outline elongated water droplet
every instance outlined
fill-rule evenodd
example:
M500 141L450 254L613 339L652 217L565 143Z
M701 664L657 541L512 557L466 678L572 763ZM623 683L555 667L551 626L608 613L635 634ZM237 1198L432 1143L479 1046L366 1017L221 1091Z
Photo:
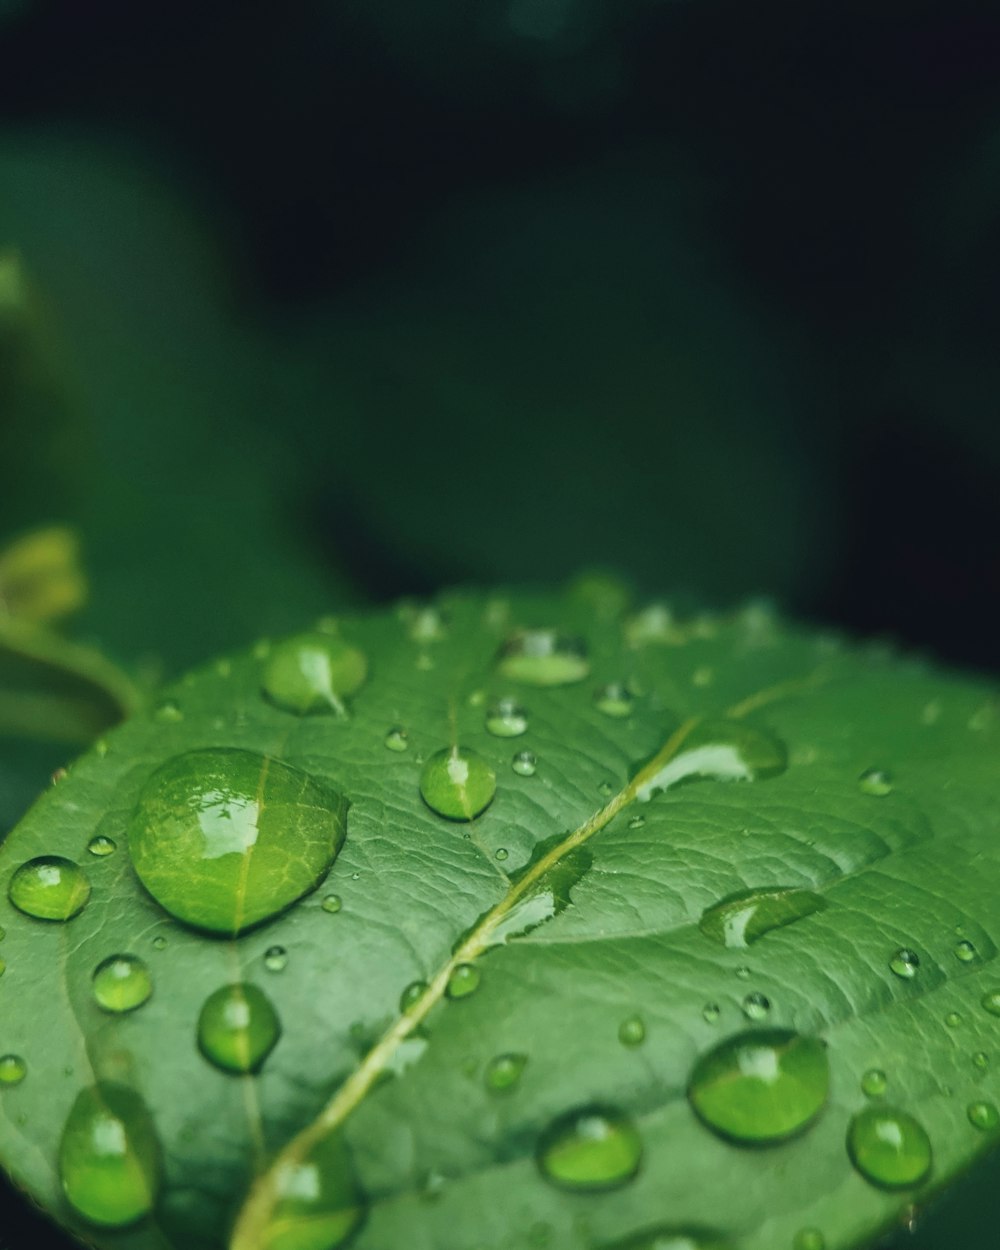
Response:
M280 1166L276 1177L278 1198L265 1227L257 1232L262 1250L336 1250L347 1243L360 1228L366 1217L367 1205L356 1179L347 1146L339 1134L332 1134L317 1144L303 1161Z
M872 1184L885 1189L909 1188L920 1183L930 1171L932 1156L931 1144L925 1130L912 1116L895 1108L873 1105L858 1113L850 1123L847 1136L847 1149L852 1162L860 1174Z
M24 1060L20 1056L13 1054L6 1054L0 1057L0 1087L18 1085L26 1077L27 1067Z
M595 705L600 712L607 716L620 719L628 717L631 713L634 701L632 694L622 682L613 682L599 688L594 695Z
M636 1176L642 1159L642 1143L638 1132L629 1118L617 1111L603 1106L589 1106L574 1110L558 1118L544 1131L539 1141L536 1157L542 1176L557 1187L569 1190L595 1192L618 1188Z
M730 1250L730 1244L723 1237L708 1230L692 1226L672 1226L666 1225L642 1230L630 1236L623 1241L613 1243L607 1250Z
M158 703L155 708L153 714L155 720L165 724L182 722L184 718L184 714L176 699L165 699Z
M78 1096L67 1119L60 1142L58 1165L63 1190L73 1209L88 1222L99 1227L118 1228L132 1224L152 1211L160 1185L161 1155L151 1117L139 1095L125 1085L109 1082L85 1088Z
M387 749L397 753L405 752L409 746L409 739L406 730L400 727L394 727L388 731L384 740L384 744Z
M498 661L499 672L508 679L539 687L569 685L583 680L588 676L590 669L586 647L582 640L547 629L534 629L517 632L510 637L501 650Z
M829 1066L823 1042L788 1030L771 1029L744 1032L726 1039L700 1057L693 1070L688 1089L689 1100L703 1122L720 1135L741 1144L761 1144L781 1141L803 1130L816 1118L826 1102L829 1082Z
M460 999L471 995L479 986L481 979L481 975L478 968L474 965L469 963L463 963L456 966L449 977L446 994L453 999Z
M343 699L356 693L366 680L368 667L366 657L363 652L340 639L324 633L307 633L278 644L271 651L262 679L263 691L270 701L284 710L301 715L317 712L344 713Z
M41 856L22 864L13 874L8 889L8 896L12 904L23 913L34 918L50 921L66 921L79 914L89 899L91 887L84 871L70 860L57 856Z
M98 858L103 858L113 854L117 847L116 842L109 837L102 835L97 835L90 840L87 847L90 854Z
M862 1092L869 1098L878 1098L884 1095L888 1081L886 1073L882 1070L873 1068L866 1071L863 1075L861 1081Z
M966 963L974 961L977 956L977 951L973 943L967 940L962 940L955 944L954 952L956 956L961 962Z
M146 965L134 955L121 954L111 956L100 963L94 972L92 986L94 997L100 1007L109 1012L117 1014L129 1012L141 1006L150 998L153 988L152 979Z
M751 890L731 896L708 908L703 914L699 923L702 933L730 948L742 948L750 945L774 930L795 922L826 908L826 900L816 893L795 888Z
M288 954L286 949L279 945L275 945L268 948L265 952L263 960L264 967L269 971L275 973L283 971L286 967L288 962Z
M336 914L342 909L342 901L339 895L333 894L329 894L324 897L321 905L323 910L330 914Z
M203 1055L218 1068L231 1073L248 1073L258 1070L279 1040L281 1027L277 1012L268 997L255 985L241 982L221 987L208 997L200 1012L197 1029L198 1045Z
M981 1004L986 1011L991 1015L1000 1017L1000 989L995 989L986 992L981 999Z
M619 1041L624 1045L634 1047L642 1044L646 1036L645 1024L641 1016L635 1015L622 1021L619 1027L618 1034Z
M636 797L641 802L647 801L657 794L681 783L697 779L721 781L749 781L766 779L779 775L787 766L787 753L783 744L770 733L737 720L706 720L698 723L682 742L676 754L637 788Z
M492 801L496 791L496 775L483 757L471 749L455 745L436 752L427 761L422 771L420 781L420 793L425 802L434 812L451 820L468 821L481 814Z
M759 1021L765 1019L771 1010L770 1000L762 992L754 991L745 996L742 1003L742 1010L747 1019L754 1021Z
M533 776L537 770L537 759L534 753L530 751L522 751L515 754L512 760L511 766L514 772L521 776L528 777Z
M514 699L505 698L500 700L489 709L485 723L487 731L497 737L506 738L520 736L528 730L528 714Z
M991 1131L1000 1126L1000 1112L994 1103L979 1101L970 1104L967 1109L967 1114L969 1121L973 1126L981 1131Z
M401 1013L406 1014L421 1000L428 987L427 981L419 980L407 985L400 996L399 1009Z
M128 843L134 867L144 887L167 912L194 927L233 936L272 917L314 889L326 875L344 840L347 800L306 773L278 761L242 750L208 749L176 756L157 769L145 783L128 824Z
M913 979L917 974L920 963L918 955L911 948L899 948L890 959L889 966L893 973L904 979Z
M870 768L861 774L858 784L863 793L882 798L892 792L892 778L888 772L879 768Z
M490 1061L486 1068L484 1078L487 1088L494 1093L507 1093L515 1088L520 1079L528 1060L528 1055L516 1053L507 1053L496 1057Z

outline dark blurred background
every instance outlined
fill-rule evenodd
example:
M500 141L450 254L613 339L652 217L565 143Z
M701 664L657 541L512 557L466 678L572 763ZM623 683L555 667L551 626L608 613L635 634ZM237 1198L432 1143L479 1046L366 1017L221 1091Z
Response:
M707 0L312 0L286 4L0 0L0 250L0 435L0 542L48 522L68 523L80 534L90 593L75 630L135 669L171 673L218 650L352 602L376 602L457 582L561 580L584 565L613 568L644 595L681 590L720 606L763 592L800 615L859 633L889 635L955 664L997 671L1000 592L1000 5L968 3L786 3ZM993 1245L995 1174L906 1239L914 1249ZM39 765L10 749L0 791L11 811L36 788Z

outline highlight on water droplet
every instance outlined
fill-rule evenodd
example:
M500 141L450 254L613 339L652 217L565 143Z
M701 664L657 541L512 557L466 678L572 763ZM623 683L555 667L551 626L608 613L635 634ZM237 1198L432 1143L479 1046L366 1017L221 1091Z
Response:
M448 981L446 992L449 998L456 999L464 998L474 993L479 986L481 979L480 970L472 963L459 963L452 971Z
M507 1093L512 1091L519 1082L528 1060L528 1055L519 1053L505 1053L495 1057L486 1066L484 1077L485 1084L490 1091L496 1093Z
M637 1129L629 1118L617 1110L599 1104L572 1110L556 1119L541 1135L536 1152L536 1161L542 1176L554 1185L565 1190L597 1192L619 1188L637 1175L642 1160L642 1142Z
M49 855L37 857L24 863L12 875L8 889L8 899L19 911L34 918L49 921L65 921L73 918L82 911L90 896L91 887L84 871L72 861L59 856Z
M140 1096L129 1087L113 1082L104 1082L81 1090L68 1116L59 1145L58 1168L63 1190L72 1208L88 1222L98 1227L121 1228L131 1225L151 1212L158 1196L161 1174L161 1155L152 1120Z
M488 807L496 794L496 775L484 758L472 749L456 745L438 751L429 758L423 768L420 779L420 793L427 806L437 814L451 820L462 821L472 820Z
M239 749L204 749L172 757L151 774L142 789L128 823L128 844L134 868L145 888L168 913L200 930L234 936L280 913L321 883L339 851L346 832L347 800L311 775L277 760Z
M336 894L328 894L323 898L321 906L323 910L329 914L337 914L342 908L342 900L340 896Z
M969 1104L967 1108L967 1116L970 1123L979 1130L986 1132L996 1130L1000 1124L1000 1112L994 1103L983 1101L977 1101Z
M224 1071L234 1073L248 1073L257 1071L278 1042L281 1032L279 1016L269 998L254 984L239 982L222 987L211 994L202 1006L197 1025L197 1041L202 1054L214 1065Z
M597 710L608 717L620 719L628 717L632 712L634 701L633 695L623 682L611 682L597 689L594 694L594 700Z
M405 752L409 746L409 738L406 730L398 726L390 729L386 734L384 741L384 746L391 751L398 753Z
M748 725L743 720L700 720L682 741L675 754L637 787L636 798L641 802L646 802L659 793L680 784L697 780L734 782L763 780L779 776L787 767L787 752L783 743L768 731Z
M717 1134L741 1144L764 1144L782 1141L802 1131L816 1119L826 1102L829 1084L829 1068L825 1045L816 1038L781 1029L751 1030L727 1038L697 1059L688 1086L688 1099L700 1119Z
M858 781L859 789L864 793L878 797L883 797L891 793L893 787L891 774L884 769L872 767L864 771L860 776Z
M967 940L960 940L954 947L955 956L963 963L968 963L974 961L977 956L977 952L973 943Z
M27 1073L27 1066L23 1058L15 1054L6 1054L0 1057L0 1087L9 1087L17 1085L24 1080Z
M705 935L730 948L745 948L774 930L791 924L826 908L827 900L814 892L793 887L755 889L734 894L707 908L699 921L699 927Z
M137 957L127 954L116 954L105 959L96 967L92 980L93 995L98 1005L108 1013L121 1014L132 1011L143 1005L151 996L153 988L152 978L146 965Z
M910 948L901 947L890 957L889 966L893 973L904 979L913 979L917 974L920 964L919 956Z
M262 688L268 699L281 709L300 715L319 712L345 713L344 699L356 693L365 682L368 672L367 658L362 651L339 638L325 633L315 632L300 635L278 644L271 651L262 677Z
M88 842L87 849L90 854L98 858L104 858L114 853L117 848L117 844L112 838L102 835L96 835Z
M754 1021L759 1021L765 1019L771 1010L771 1003L767 996L758 991L753 991L745 996L742 1002L742 1010L747 1019Z
M526 710L513 698L502 698L492 705L486 715L485 726L488 732L494 736L504 738L520 736L527 731L529 722Z
M536 774L537 768L537 759L534 753L530 751L522 751L515 754L512 759L511 766L514 772L519 775L525 777L530 777Z
M932 1159L931 1143L924 1129L912 1116L898 1109L879 1105L866 1108L851 1119L847 1135L847 1149L853 1165L864 1178L877 1187L885 1189L902 1189L918 1185L930 1171Z
M640 1015L634 1015L623 1020L619 1026L618 1033L619 1040L624 1046L635 1047L640 1045L645 1041L646 1031L645 1023Z
M590 667L585 643L579 638L569 636L550 629L520 630L505 641L498 658L498 670L507 679L539 687L562 686L582 681L589 675Z
M267 1250L337 1250L351 1239L364 1222L367 1212L367 1203L357 1181L347 1145L339 1133L332 1133L315 1145L304 1160L279 1166L277 1173L278 1199L265 1226L256 1231L254 1242Z
M280 972L284 970L288 962L288 955L287 951L283 946L277 945L273 945L266 950L263 959L264 967L271 972Z
M888 1080L886 1073L882 1069L873 1068L867 1070L863 1075L860 1082L862 1091L868 1098L879 1098L883 1096L887 1088Z

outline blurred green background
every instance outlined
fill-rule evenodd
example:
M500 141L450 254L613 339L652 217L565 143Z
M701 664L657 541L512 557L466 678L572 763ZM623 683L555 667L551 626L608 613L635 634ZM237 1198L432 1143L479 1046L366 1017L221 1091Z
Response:
M798 614L857 633L891 635L951 663L996 672L1000 566L1000 8L963 1L839 5L705 0L301 0L292 4L0 0L0 549L0 674L0 831L9 827L68 754L157 680L211 654L350 604L376 603L454 583L556 581L590 565L616 569L640 595L680 591L719 606L762 592ZM997 1166L904 1236L912 1250L994 1246ZM56 523L79 537L88 592L75 594L76 558L65 534L26 552L18 538ZM10 1195L13 1246L41 1236ZM26 560L28 587L55 587L57 602L39 609L16 575ZM112 657L123 673L104 673L91 648Z

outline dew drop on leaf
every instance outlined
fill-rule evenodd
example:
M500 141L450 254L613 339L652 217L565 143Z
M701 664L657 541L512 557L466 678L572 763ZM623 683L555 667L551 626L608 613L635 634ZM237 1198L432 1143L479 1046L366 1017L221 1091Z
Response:
M66 921L79 914L89 899L91 887L83 870L70 860L57 856L41 856L22 864L12 876L8 890L8 896L12 904L23 913L34 918L50 921Z
M721 1010L718 1004L714 1003L707 1003L703 1008L702 1015L706 1023L713 1024L717 1023L721 1014Z
M516 632L504 643L498 659L498 668L503 677L529 685L543 687L569 685L583 680L589 675L590 667L586 647L582 640L548 629L534 629Z
M402 992L399 1002L399 1009L401 1013L406 1014L413 1009L421 999L428 988L427 981L417 980L406 986Z
M628 823L628 828L633 830L638 829L643 827L645 823L645 818L641 814L631 817Z
M367 1211L367 1204L356 1180L348 1149L340 1134L331 1134L319 1142L302 1161L283 1165L277 1172L278 1199L264 1228L259 1232L259 1243L263 1250L336 1250L347 1243L363 1224Z
M829 1082L829 1069L825 1046L820 1040L787 1030L772 1029L744 1032L728 1038L701 1056L694 1066L688 1089L689 1100L703 1123L722 1136L739 1143L758 1144L782 1141L803 1129L814 1120L825 1104Z
M456 745L439 751L430 756L423 768L420 779L420 792L424 801L432 811L448 819L460 821L472 820L489 806L496 792L496 777L492 769L483 757L473 750Z
M770 1000L762 992L754 991L745 996L742 1002L742 1010L747 1019L754 1021L759 1021L765 1019L771 1010Z
M449 978L446 991L449 998L456 999L464 998L474 993L479 986L481 979L481 975L477 967L470 963L461 963L454 968Z
M340 896L336 894L328 894L323 898L321 906L324 911L330 914L336 914L342 909L342 901Z
M264 966L268 971L276 973L283 971L287 965L288 961L288 954L286 949L279 945L274 945L266 949L263 960Z
M117 848L116 842L109 837L102 835L97 835L91 839L88 843L87 849L90 854L98 858L104 858L114 853Z
M911 948L900 948L890 957L889 966L893 973L904 979L913 979L917 974L920 962L918 955Z
M494 854L497 861L507 861L509 854L507 848L503 847L499 847Z
M969 940L962 940L955 944L954 952L956 956L961 962L966 963L974 961L978 955L975 946Z
M642 1143L638 1131L630 1119L618 1111L595 1105L574 1110L558 1118L543 1131L538 1144L536 1159L541 1175L553 1185L567 1190L592 1192L618 1188L633 1178L638 1171L642 1156Z
M134 1010L142 1005L150 998L153 988L152 979L146 965L137 957L127 954L119 954L108 957L100 963L93 974L92 987L95 1000L101 1008L110 1013L121 1014Z
M366 681L368 666L364 652L340 639L324 633L307 633L287 640L275 646L269 655L262 679L262 688L268 699L281 709L300 715L318 712L344 713L343 699L356 693Z
M986 992L981 999L981 1005L988 1013L994 1016L1000 1017L1000 989L995 989Z
M866 770L861 774L858 781L859 788L863 793L882 798L892 792L892 779L890 774L885 770L873 767Z
M962 1023L962 1018L960 1013L952 1011L945 1016L945 1023L948 1028L954 1029L960 1027Z
M167 948L167 940L163 935L158 935L153 940L153 945L154 949L161 951Z
M107 1081L87 1088L78 1095L64 1127L59 1148L58 1169L64 1193L74 1210L92 1225L119 1229L132 1224L153 1210L160 1183L161 1155L151 1118L140 1096L125 1085Z
M517 1053L507 1053L495 1057L488 1064L485 1070L484 1079L487 1088L494 1093L506 1093L512 1091L520 1079L528 1060L528 1055Z
M612 1243L608 1250L730 1250L730 1244L721 1237L707 1230L691 1227L659 1226L639 1231L622 1241Z
M526 710L513 699L505 698L497 701L487 712L485 726L488 732L494 736L504 738L520 736L527 731L529 722Z
M976 1128L982 1131L991 1131L1000 1126L1000 1112L994 1103L978 1101L970 1104L967 1109L967 1115L970 1123Z
M26 1077L27 1067L23 1058L15 1054L6 1054L0 1057L0 1086L7 1087L18 1085Z
M989 1067L989 1057L986 1052L978 1051L972 1055L972 1065L980 1071L986 1071Z
M923 1127L910 1115L895 1108L879 1106L867 1108L855 1115L848 1128L847 1147L852 1163L860 1174L873 1185L886 1189L908 1188L917 1184L925 1178L931 1168L932 1154L931 1143Z
M406 730L398 726L390 729L386 734L384 741L384 746L391 751L398 753L405 752L409 746L409 739Z
M745 948L773 930L788 925L824 909L828 905L823 897L813 892L794 888L750 890L728 897L706 909L699 922L699 927L705 935L730 948Z
M646 1035L646 1030L644 1022L641 1016L635 1015L622 1020L618 1030L618 1038L623 1045L631 1047L639 1046L644 1042Z
M184 720L184 714L176 699L164 699L156 705L153 712L153 716L156 721L163 724L178 723Z
M787 752L783 743L770 733L737 720L706 720L697 723L684 740L675 754L636 789L636 798L641 802L649 801L654 795L679 784L696 780L733 781L752 781L768 779L783 773L787 766Z
M862 1092L869 1098L879 1098L883 1096L887 1088L888 1080L886 1073L882 1069L873 1068L866 1071L862 1076L860 1084Z
M625 718L629 716L632 710L634 701L631 693L622 682L612 682L601 687L594 693L594 700L596 708L605 715L612 718Z
M537 759L534 753L530 751L522 751L514 754L511 765L514 772L520 776L529 777L534 775L537 770Z
M128 823L128 843L133 865L144 887L167 912L195 928L233 936L272 917L314 889L324 878L341 846L345 833L347 804L344 798L306 773L274 759L237 749L207 749L174 756L154 772L145 783Z
M279 1040L281 1027L277 1012L268 997L255 985L241 982L222 987L210 995L201 1009L197 1027L198 1046L205 1058L222 1070L234 1073L247 1073L257 1071Z

